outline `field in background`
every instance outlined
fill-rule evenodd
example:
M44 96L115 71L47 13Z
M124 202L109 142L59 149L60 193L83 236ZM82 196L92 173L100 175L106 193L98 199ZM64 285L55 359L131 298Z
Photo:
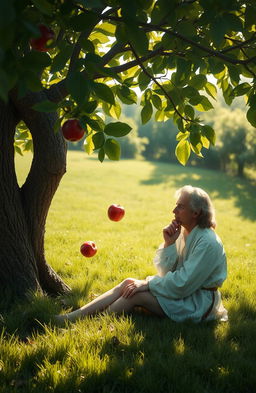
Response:
M229 276L222 289L225 305L229 311L229 323L194 325L190 323L176 324L171 321L138 315L117 317L104 315L80 321L63 329L54 328L49 323L31 334L35 317L43 322L43 314L50 310L62 311L61 302L35 296L23 314L18 312L4 317L2 323L7 331L18 331L11 336L3 334L0 351L0 386L4 386L4 392L46 392L51 391L64 393L77 392L189 392L206 393L229 392L244 393L254 390L256 379L255 371L256 361L256 286L255 261L256 251L255 236L256 228L255 187L247 181L230 177L218 172L183 167L176 165L128 160L101 163L81 152L68 152L68 172L64 177L54 199L48 216L46 232L46 256L48 261L73 289L72 295L63 299L68 307L77 307L116 284L126 277L142 278L155 272L152 261L156 249L162 240L162 228L173 218L172 211L175 204L174 191L185 184L190 184L204 188L212 197L217 213L217 231L224 243L228 259ZM107 217L107 207L113 203L122 204L126 210L125 218L118 223L109 221ZM91 259L84 258L79 252L80 246L85 240L95 240L99 252ZM29 164L29 156L17 159L18 178L20 183L25 179Z

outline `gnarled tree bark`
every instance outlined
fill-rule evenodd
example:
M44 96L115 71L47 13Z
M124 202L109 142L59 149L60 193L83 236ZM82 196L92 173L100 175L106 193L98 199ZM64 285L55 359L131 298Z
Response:
M45 113L33 111L32 106L44 98L44 92L27 94L23 99L17 99L14 93L7 105L0 101L0 285L1 299L13 297L24 297L30 291L40 290L52 295L56 295L71 290L62 280L46 261L44 251L44 240L46 220L50 205L60 181L66 170L66 144L61 133L54 133L53 126L58 116L54 113ZM33 141L33 159L29 173L23 185L19 187L16 177L14 159L14 147L13 147L15 128L21 119L25 122L32 135Z

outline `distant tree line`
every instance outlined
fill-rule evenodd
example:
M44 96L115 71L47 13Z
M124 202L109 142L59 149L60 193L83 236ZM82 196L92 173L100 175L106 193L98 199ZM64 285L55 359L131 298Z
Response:
M234 173L239 176L244 177L246 167L255 167L256 159L256 129L249 124L246 120L242 102L238 100L232 107L227 106L220 98L218 106L215 103L215 110L208 112L204 115L206 123L213 126L216 132L216 144L208 149L202 149L202 158L192 153L187 165L200 167ZM175 148L177 144L177 135L179 131L171 119L164 122L159 122L153 119L144 125L141 125L139 108L134 104L124 108L125 115L121 119L130 124L133 130L129 135L118 139L121 146L122 158L142 158L152 161L159 161L177 163L177 159L175 155ZM69 144L69 148L79 150L83 149L83 140L75 144Z

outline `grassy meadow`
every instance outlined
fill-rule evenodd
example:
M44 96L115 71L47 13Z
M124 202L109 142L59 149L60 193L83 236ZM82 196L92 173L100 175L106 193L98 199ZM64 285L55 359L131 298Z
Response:
M100 163L95 158L89 158L82 152L68 152L68 169L55 196L48 216L45 239L47 260L72 289L72 294L58 299L44 298L38 295L31 296L30 305L20 305L1 316L0 361L0 392L67 393L78 392L99 393L152 392L194 393L243 393L255 391L256 382L256 251L255 235L256 229L256 191L255 184L217 172L162 163L127 160ZM175 201L174 191L186 183L204 188L212 198L216 209L217 231L225 245L228 261L228 279L224 284L222 290L224 304L229 312L229 321L221 323L211 322L196 325L190 322L178 324L168 320L139 314L117 316L105 314L85 319L61 328L53 325L50 321L51 315L80 306L128 277L142 278L155 273L152 261L156 249L162 240L162 228L173 218L172 211ZM125 218L119 222L112 222L107 217L107 207L113 203L122 204L126 210ZM80 245L87 240L95 240L99 252L92 258L85 258L80 253ZM23 158L17 157L17 170L20 184L24 181L31 157L27 155Z

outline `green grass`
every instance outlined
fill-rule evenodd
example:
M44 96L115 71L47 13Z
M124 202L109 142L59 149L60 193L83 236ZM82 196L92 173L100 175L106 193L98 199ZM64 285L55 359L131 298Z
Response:
M53 201L48 218L46 232L46 255L49 262L73 289L70 296L55 300L32 295L30 305L19 305L8 314L3 314L1 322L2 334L0 344L0 392L58 392L62 393L83 392L134 392L217 393L221 392L244 393L254 391L256 382L256 308L255 263L256 250L255 237L256 227L255 186L247 181L230 177L218 172L188 168L175 165L139 161L99 162L78 152L70 152L68 156L68 172L64 177ZM155 273L152 261L156 248L162 240L162 228L172 217L175 190L186 183L205 188L213 199L217 214L217 231L224 243L228 259L229 275L222 289L224 303L229 311L229 323L207 323L196 325L189 323L178 324L171 321L140 315L125 316L103 315L87 319L68 325L63 329L52 326L49 319L53 312L62 312L61 299L69 308L80 306L96 295L103 292L127 277L143 278ZM125 206L126 212L125 218L117 223L109 221L106 212L110 203L119 203ZM79 252L80 246L86 240L95 240L99 252L91 259L84 258ZM24 159L17 158L18 179L22 182L28 169L30 157L25 155Z

